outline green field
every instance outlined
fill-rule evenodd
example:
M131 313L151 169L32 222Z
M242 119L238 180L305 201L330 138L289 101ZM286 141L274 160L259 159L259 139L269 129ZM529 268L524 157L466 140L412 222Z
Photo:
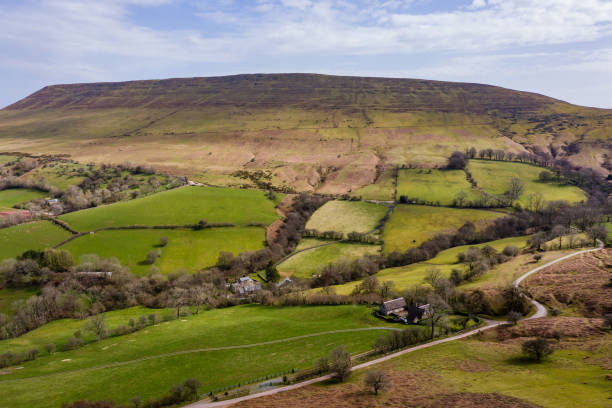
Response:
M404 251L411 247L415 247L439 233L451 233L468 221L473 222L477 228L485 226L488 221L504 216L497 212L483 210L450 208L412 205L397 205L385 225L383 235L385 253L396 251Z
M24 369L9 372L0 379L4 403L12 407L58 407L62 402L80 399L113 399L123 403L138 395L145 399L165 394L172 385L188 378L197 378L203 383L202 392L219 387L245 382L257 377L297 368L309 368L318 357L326 354L337 345L342 344L353 353L367 351L381 330L328 334L272 344L230 350L204 351L137 361L117 367L90 369L103 365L188 350L251 344L329 331L380 326L382 322L372 316L371 309L361 306L334 306L277 308L252 305L246 305L205 312L178 320L153 326L129 335L107 339L73 351L59 352L51 356L42 355L36 361L23 363ZM61 337L43 326L27 335L27 343L37 345ZM61 325L56 326L58 332L68 336L80 321L66 329ZM120 318L109 316L109 320L120 322L128 318L129 310L121 312ZM9 344L3 340L1 348L10 349ZM140 310L134 310L136 316L142 314ZM11 340L16 347L19 339Z
M4 314L8 316L13 314L12 303L19 300L25 300L34 294L35 294L39 291L34 288L15 289L13 288L6 288L4 289L0 289L0 313Z
M135 225L176 225L195 224L201 219L211 223L216 222L226 222L238 224L247 224L251 222L270 224L278 218L274 208L274 203L266 198L263 191L224 188L204 187L183 187L132 200L98 207L67 214L59 217L78 231L88 231L103 227Z
M48 221L38 221L34 222L22 224L6 228L0 229L0 259L13 258L30 249L41 250L55 245L70 237L70 233Z
M360 197L365 200L391 201L395 200L394 169L387 169L381 174L376 182L354 190L350 195L356 197Z
M449 264L456 263L458 254L466 251L471 247L477 247L481 248L485 246L490 246L500 252L507 246L515 246L520 249L524 249L530 236L524 236L520 237L514 237L497 240L479 244L454 247L441 252L434 258L426 262L433 264Z
M7 209L11 208L18 204L24 203L36 198L41 198L45 197L48 193L37 190L31 189L25 189L19 188L17 189L8 189L0 191L0 210Z
M330 245L303 252L296 255L279 265L278 268L279 273L284 276L293 276L301 278L307 278L318 271L319 268L329 263L334 263L343 260L353 260L369 254L377 254L380 250L380 246L351 243L335 243Z
M478 197L477 191L472 188L471 184L467 181L465 173L461 170L411 169L403 169L399 170L398 179L397 197L406 196L409 200L414 198L442 205L451 205L459 192L462 191L466 194L466 200L471 201Z
M572 203L586 200L586 194L580 189L574 186L567 185L563 185L553 182L542 182L538 180L539 174L547 169L533 165L521 163L481 160L470 160L468 168L479 187L494 195L501 195L509 188L511 178L519 178L525 183L524 190L518 201L524 206L529 205L529 195L535 193L541 193L545 201L549 201L564 200Z
M218 259L219 252L224 251L236 254L241 252L261 249L265 240L265 229L257 227L230 227L205 229L200 231L186 230L109 230L83 236L69 242L60 248L71 251L76 261L83 254L96 254L102 257L117 257L123 265L128 266L132 272L141 275L145 274L151 267L144 263L147 253L152 250L161 249L162 254L155 263L162 273L167 273L183 270L194 272L200 269L215 265ZM163 248L158 245L162 236L168 237L168 244Z
M384 206L372 203L357 201L346 201L334 200L326 203L313 214L306 226L307 229L315 229L321 231L336 231L346 234L354 231L364 233L368 232L374 229L385 214L388 209Z
M401 267L390 268L382 270L375 275L379 281L392 281L398 291L403 291L416 284L422 284L430 269L434 268L440 270L446 277L450 276L452 269L464 270L464 266L457 263L457 255L472 246L481 247L488 245L501 252L505 246L512 245L522 248L525 246L529 236L524 237L516 237L498 240L476 245L469 245L451 248L441 252L435 257L427 261ZM473 285L478 286L483 282L498 279L499 281L501 275L506 276L506 273L499 273L497 269L503 269L505 264L502 264L492 269L477 281L468 283L468 285ZM345 284L334 286L338 294L350 294L352 291L360 282L350 282ZM545 257L549 254L545 252Z

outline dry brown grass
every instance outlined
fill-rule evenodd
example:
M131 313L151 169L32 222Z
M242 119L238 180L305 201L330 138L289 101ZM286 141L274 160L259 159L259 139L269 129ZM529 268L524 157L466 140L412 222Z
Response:
M608 313L612 313L612 288L606 285L609 283L612 269L612 249L604 250L580 255L560 263L551 266L529 277L524 284L531 295L541 302L553 307L566 308L576 313L589 317L598 317Z
M495 393L439 393L439 381L434 373L425 371L408 372L402 371L389 371L392 391L375 397L370 390L365 390L363 384L354 382L335 386L313 385L287 392L272 395L238 403L232 406L238 408L318 407L355 408L386 407L412 407L435 408L457 407L470 408L475 407L532 408L537 406L519 399Z

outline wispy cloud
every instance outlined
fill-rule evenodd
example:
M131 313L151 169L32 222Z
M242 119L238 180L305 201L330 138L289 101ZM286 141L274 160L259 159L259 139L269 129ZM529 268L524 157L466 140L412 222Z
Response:
M215 0L200 2L192 0L26 0L20 3L0 5L0 70L16 70L19 65L31 75L40 75L41 80L78 81L82 80L139 78L145 73L153 76L209 74L214 66L215 73L235 71L236 67L264 66L268 72L289 64L295 72L314 59L341 72L344 64L330 64L329 59L359 62L366 58L379 63L378 69L372 69L372 62L364 71L386 73L418 72L457 77L466 75L478 82L477 69L499 71L504 65L518 70L517 62L509 63L512 58L522 60L525 67L530 61L545 64L535 53L571 53L571 58L563 63L556 56L554 69L572 72L589 70L610 74L610 51L603 43L612 38L612 0L466 0L465 5L450 9L418 0L253 0L249 1ZM194 23L160 27L154 17L146 18L147 11L157 9L172 10L195 17ZM397 67L402 60L407 68L392 70L388 66ZM452 61L451 65L440 64L441 59Z

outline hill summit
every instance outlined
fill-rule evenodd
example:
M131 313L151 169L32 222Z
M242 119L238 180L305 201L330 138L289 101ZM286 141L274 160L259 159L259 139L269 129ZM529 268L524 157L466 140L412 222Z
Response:
M107 162L133 161L154 164L172 172L215 185L242 184L256 172L274 184L302 191L348 193L378 181L389 169L399 165L435 166L442 164L452 151L472 147L502 149L515 152L538 151L566 158L576 165L589 167L608 175L612 111L576 106L541 95L486 85L410 79L350 77L309 74L251 74L220 77L174 79L48 86L0 111L0 150L39 153L67 153L82 161Z

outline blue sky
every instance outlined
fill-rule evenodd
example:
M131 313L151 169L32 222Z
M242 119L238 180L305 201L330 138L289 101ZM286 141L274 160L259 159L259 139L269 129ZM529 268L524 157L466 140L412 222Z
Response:
M310 72L344 75L402 77L485 83L541 93L577 104L612 108L612 0L302 0L0 0L0 106L5 106L49 84L220 75L241 73Z

